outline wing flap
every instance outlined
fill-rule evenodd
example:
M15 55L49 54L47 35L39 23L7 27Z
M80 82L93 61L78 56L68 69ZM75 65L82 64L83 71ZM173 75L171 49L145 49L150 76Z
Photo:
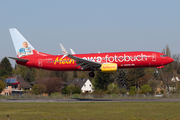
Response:
M84 64L86 65L82 65L80 69L83 69L84 70L90 67L88 64Z
M80 62L82 63L78 63L76 66L76 67L81 66L85 63Z

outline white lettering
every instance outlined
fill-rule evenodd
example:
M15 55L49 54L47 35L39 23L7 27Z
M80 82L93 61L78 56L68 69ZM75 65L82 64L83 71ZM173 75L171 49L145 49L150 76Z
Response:
M119 62L117 60L117 56L115 54L114 59L115 57L115 62Z
M105 57L106 63L108 59L108 55L106 55Z
M113 55L115 56L109 56L108 54L104 57L99 57L101 56L95 57L83 57L83 59L96 62L112 62L110 63L115 62L127 62L132 61L130 62L137 61L147 61L147 56L142 53L138 55L127 55L125 54L122 56Z
M102 59L99 55L97 58L97 62L101 62Z
M88 60L86 57L83 57L83 59Z
M112 56L109 57L109 62L114 62L114 57Z

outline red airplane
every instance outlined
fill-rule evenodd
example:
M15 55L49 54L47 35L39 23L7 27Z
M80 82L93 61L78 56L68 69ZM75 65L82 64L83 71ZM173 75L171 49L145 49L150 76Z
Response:
M39 52L19 33L17 29L13 28L9 28L10 32L15 49L17 54L17 58L15 57L8 57L17 61L15 63L29 67L44 69L48 70L65 71L81 71L79 70L87 71L91 71L89 74L90 77L94 77L94 71L99 70L103 72L111 73L112 72L117 72L118 69L127 68L135 68L148 67L152 67L163 68L165 64L166 65L174 61L173 59L169 57L162 53L156 52L139 51L135 52L120 52L102 53L80 54L75 54L73 50L71 48L71 54L67 52L67 51L63 46L61 43L60 46L62 50L64 55L52 55L40 52Z

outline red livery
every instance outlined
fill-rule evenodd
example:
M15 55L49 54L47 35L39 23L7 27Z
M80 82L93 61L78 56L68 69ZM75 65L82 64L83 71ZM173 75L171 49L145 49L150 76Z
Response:
M165 64L166 65L174 61L173 60L173 59L167 56L162 53L156 52L139 51L133 52L120 52L102 53L80 54L75 54L73 50L71 48L71 54L67 52L67 51L63 46L61 43L60 45L64 55L52 55L43 53L36 51L33 47L15 28L11 28L10 31L11 35L15 48L17 54L17 58L15 57L8 57L15 60L16 60L17 64L20 64L25 66L50 70L65 71L77 71L79 70L92 71L88 74L92 77L94 77L94 71L96 70L100 70L103 72L115 72L119 69L126 68L135 68L148 67L152 67L163 68Z

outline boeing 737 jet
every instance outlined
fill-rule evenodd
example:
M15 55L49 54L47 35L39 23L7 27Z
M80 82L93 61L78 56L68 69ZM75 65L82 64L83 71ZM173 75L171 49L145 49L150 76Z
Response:
M118 69L129 68L153 67L162 68L166 65L174 61L173 60L173 59L169 57L162 53L156 52L139 51L129 52L115 52L103 53L97 52L99 53L83 54L75 54L73 50L71 48L71 54L67 52L67 51L63 46L61 43L60 46L62 50L64 55L52 55L44 53L38 51L20 34L18 30L14 28L9 28L10 32L15 49L17 56L18 57L8 57L15 60L17 64L23 65L28 67L31 68L36 68L49 70L62 71L90 71L89 75L90 77L94 77L94 71L98 70L106 73L117 72Z

